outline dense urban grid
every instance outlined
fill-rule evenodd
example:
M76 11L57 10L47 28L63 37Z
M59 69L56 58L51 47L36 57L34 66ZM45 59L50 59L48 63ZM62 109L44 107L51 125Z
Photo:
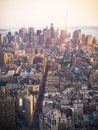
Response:
M75 30L72 35L69 32L66 24L65 29L59 30L60 29L55 29L52 23L49 28L47 27L42 30L35 30L31 27L27 29L24 27L19 30L19 32L15 32L15 34L11 34L9 31L8 34L0 34L0 130L97 130L98 128L98 46L96 38L91 35L82 34L82 30Z

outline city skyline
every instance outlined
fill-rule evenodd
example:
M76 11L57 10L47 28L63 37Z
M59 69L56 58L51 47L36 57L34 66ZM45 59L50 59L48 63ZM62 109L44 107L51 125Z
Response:
M0 24L0 28L6 28L19 27L23 26L27 27L31 26L36 27L43 27L47 25L50 26L50 23L55 23L53 24L57 27L64 27L65 23L65 19L66 15L68 15L69 21L69 25L74 26L98 26L98 0L58 0L28 0L6 0L0 0L0 19L1 17Z
M86 2L83 0L41 0L0 0L0 45L0 130L68 130L98 130L98 41L97 4L98 0L86 0Z

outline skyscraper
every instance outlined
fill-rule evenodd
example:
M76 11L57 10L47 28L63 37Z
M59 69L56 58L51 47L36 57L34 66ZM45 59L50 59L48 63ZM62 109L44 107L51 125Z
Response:
M11 126L9 127L13 126L11 127L15 126L15 101L14 97L11 97L8 92L8 89L5 87L1 87L0 92L0 125L3 126L1 125L6 126Z
M21 28L19 31L19 35L23 40L23 42L26 36L27 32L27 31L25 27Z
M33 104L34 106L33 101L33 96L32 95L28 96L29 95L25 96L25 119L26 123L29 127L32 126L33 118L34 109Z
M92 39L93 41L92 35L87 35L86 39L87 45L88 46L92 46Z
M3 65L7 63L8 61L8 54L4 52L0 51L0 65Z
M0 34L0 45L2 45L4 40L5 35L4 34Z
M69 26L68 15L66 15L65 20L65 36L68 37L69 33Z

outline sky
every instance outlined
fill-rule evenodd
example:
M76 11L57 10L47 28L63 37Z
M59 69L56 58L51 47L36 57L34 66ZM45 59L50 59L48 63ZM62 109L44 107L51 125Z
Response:
M30 26L37 27L41 27L50 26L50 23L55 23L53 24L57 27L64 27L65 25L66 16L68 17L70 26L98 26L98 0L0 0L0 28L11 28L24 27L22 26L28 27L32 27Z

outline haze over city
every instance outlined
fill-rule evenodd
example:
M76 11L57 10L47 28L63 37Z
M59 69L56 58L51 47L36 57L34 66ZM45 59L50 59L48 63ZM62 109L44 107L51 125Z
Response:
M0 130L98 130L98 0L0 0Z
M0 28L20 27L23 26L27 27L31 26L36 27L42 27L48 25L50 25L51 22L55 24L55 26L60 27L64 27L66 14L69 18L69 24L72 26L79 26L83 25L88 26L98 26L98 0L0 0Z

